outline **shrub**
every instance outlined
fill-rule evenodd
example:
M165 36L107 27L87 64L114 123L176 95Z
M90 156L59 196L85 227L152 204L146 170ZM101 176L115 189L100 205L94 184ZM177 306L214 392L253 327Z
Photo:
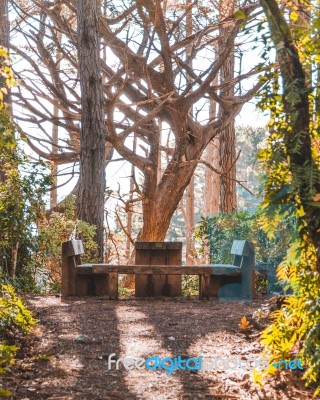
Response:
M9 285L0 284L0 375L6 373L14 363L16 354L18 347L14 345L8 345L6 341L8 339L12 340L16 337L15 333L18 331L25 333L29 332L31 328L36 322L32 314L23 303L21 299L17 296L13 287ZM0 398L12 395L9 391L0 387Z

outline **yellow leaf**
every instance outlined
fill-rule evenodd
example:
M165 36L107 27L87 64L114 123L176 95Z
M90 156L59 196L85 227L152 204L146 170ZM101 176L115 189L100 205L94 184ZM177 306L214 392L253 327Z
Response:
M260 371L254 370L253 373L253 381L255 385L263 386L263 380L262 373Z
M299 14L297 12L293 11L294 12L291 12L290 16L290 20L294 21L292 22L297 22L299 18Z

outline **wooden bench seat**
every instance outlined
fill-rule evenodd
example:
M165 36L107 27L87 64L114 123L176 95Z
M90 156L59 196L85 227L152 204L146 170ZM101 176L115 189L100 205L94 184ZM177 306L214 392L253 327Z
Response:
M227 297L252 298L253 290L253 278L254 260L252 251L248 247L246 241L236 241L244 243L237 243L235 257L241 257L234 260L237 265L229 264L216 264L192 266L172 265L125 265L103 264L80 264L80 260L79 255L83 253L83 248L79 241L73 241L73 245L68 242L63 249L62 288L62 296L79 295L106 295L110 298L118 299L118 274L133 274L141 277L146 276L149 278L144 281L146 285L158 276L162 276L166 277L166 285L170 287L170 282L175 282L172 278L176 276L180 277L183 275L199 275L199 299L210 299L210 297L219 297L222 293ZM154 296L154 291L151 291L149 295ZM167 295L172 296L170 289ZM145 289L143 298L148 291Z
M126 265L104 264L82 264L77 266L78 274L85 274L89 271L93 273L105 273L116 272L119 274L156 274L163 275L167 274L172 275L200 275L204 274L217 275L225 274L230 275L241 275L241 268L217 268L210 265L193 266L169 265Z

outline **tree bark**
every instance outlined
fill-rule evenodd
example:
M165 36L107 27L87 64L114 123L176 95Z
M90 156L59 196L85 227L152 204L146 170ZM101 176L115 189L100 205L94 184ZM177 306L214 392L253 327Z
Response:
M204 205L204 215L209 216L215 213L219 213L220 189L220 175L215 172L210 168L206 167L205 174L205 182ZM218 136L210 141L206 149L206 153L205 158L206 162L213 166L216 170L220 170L220 141ZM217 116L217 105L216 100L210 99L210 120L214 120ZM213 82L214 86L218 84L218 80L216 76Z
M185 216L186 238L186 259L188 265L193 265L194 260L193 258L195 250L194 244L192 239L195 228L195 201L194 192L195 180L193 175L188 186L186 190L186 205Z
M105 182L105 135L104 112L104 101L102 83L100 60L100 36L98 31L98 27L100 8L100 1L78 0L78 44L79 72L81 91L81 122L80 141L81 145L80 154L80 175L79 194L77 200L77 212L78 218L96 226L97 227L95 240L99 246L99 257L103 261L104 247L104 204Z
M58 165L56 162L52 162L52 167L51 171L53 179L52 180L52 189L50 193L50 208L56 207L57 203L58 196L57 185L58 181L57 177L58 173ZM59 132L59 126L56 124L52 124L52 154L58 154ZM53 106L53 115L56 120L60 119L59 118L59 108L56 103ZM62 57L61 53L58 49L56 52L56 62L59 72L60 70L60 61ZM61 44L61 36L62 38L61 32L57 32L57 39L60 46ZM56 87L60 87L58 79L54 82Z
M235 139L235 132L234 121L233 119L220 135L220 144L219 148L220 152L220 170L222 173L220 177L220 193L219 212L231 212L237 210L236 179L236 162ZM220 83L223 84L231 81L234 77L234 49L221 67ZM221 0L220 7L220 15L223 20L228 17L234 12L235 6L235 0ZM221 92L221 96L231 98L234 96L234 86L230 84L229 88L223 89ZM228 33L228 28L222 29L220 35L224 38L226 30ZM220 118L226 111L219 110ZM234 48L234 41L232 45Z
M9 44L10 42L9 37L10 29L8 15L8 0L1 0L0 3L0 45L4 47L9 48Z
M193 175L190 180L190 182L186 189L186 194L185 211L184 215L185 219L186 245L186 256L187 264L192 265L193 261L193 255L195 250L192 239L195 227L195 203L194 194L195 180ZM186 15L186 37L191 36L193 31L192 0L187 0L185 5L187 9L190 8ZM190 68L192 68L193 64L191 60L190 61L187 59L191 58L192 49L189 45L186 49L187 62ZM192 80L189 75L187 75L187 80L190 84ZM193 115L193 106L190 111Z

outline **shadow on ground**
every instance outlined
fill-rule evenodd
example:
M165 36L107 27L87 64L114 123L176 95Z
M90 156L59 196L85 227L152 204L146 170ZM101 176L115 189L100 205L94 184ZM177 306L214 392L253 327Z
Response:
M250 333L240 332L239 325L241 317L245 314L249 319L253 312L263 305L264 300L247 303L202 302L198 300L174 299L121 299L117 301L111 301L101 298L80 298L63 301L55 297L46 297L35 297L29 300L40 322L35 338L32 342L29 355L18 361L14 371L14 377L7 378L4 384L13 391L13 400L38 400L42 399L55 400L100 400L116 399L145 400L154 399L158 400L237 399L249 400L254 399L306 399L311 397L311 392L305 392L301 383L294 375L288 378L280 374L263 388L257 387L253 384L251 371L242 370L176 371L169 375L163 370L148 371L135 369L127 370L123 367L108 369L108 357L115 352L117 358L126 356L147 358L157 356L163 358L181 356L185 359L189 357L205 357L235 358L243 360L259 356L260 349L258 339L260 326L256 324Z

